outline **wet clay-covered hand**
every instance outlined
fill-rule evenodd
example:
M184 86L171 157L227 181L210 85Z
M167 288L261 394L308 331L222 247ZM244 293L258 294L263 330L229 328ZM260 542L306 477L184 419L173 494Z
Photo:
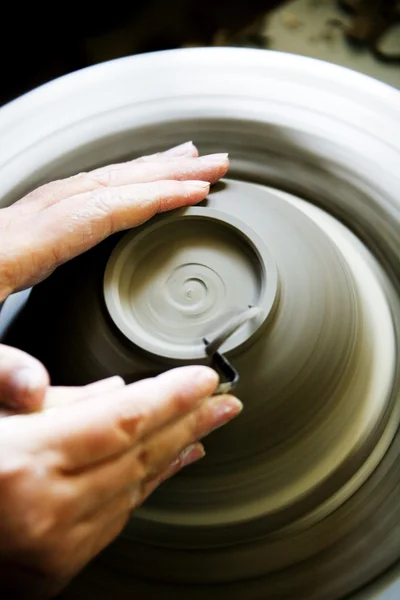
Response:
M173 370L158 377L127 385L118 377L81 388L48 388L44 409L35 413L17 414L0 419L0 570L2 590L7 598L50 598L62 588L85 564L119 534L131 514L162 481L202 456L205 449L196 441L239 414L241 406L238 400L228 396L211 396L217 386L217 377L214 371L206 367L187 367Z
M228 168L228 159L226 154L199 157L196 148L189 142L165 152L120 164L116 164L47 184L35 190L11 206L0 211L0 302L13 292L30 286L45 278L58 266L92 247L113 233L139 225L160 212L195 204L204 199L208 193L210 183L214 183L225 174Z
M0 542L0 575L2 593L9 599L51 598L93 557L119 534L131 514L160 483L187 465L202 457L205 450L198 440L237 415L242 407L238 400L228 396L211 397L217 385L217 374L205 367L188 367L130 385L117 377L80 388L51 388L46 369L39 361L16 349L0 345ZM196 148L190 142L168 152L105 168L45 185L12 206L0 211L0 301L12 292L27 287L49 275L57 266L90 248L112 233L140 224L159 212L200 202L207 195L210 184L224 175L228 167L227 155L198 158Z
M0 210L0 302L13 292L26 288L44 279L59 265L94 246L112 233L139 225L160 212L195 204L206 197L210 186L226 173L229 163L226 154L199 157L197 149L190 141L164 152L144 157L125 163L111 165L44 185L11 206ZM49 383L47 372L41 364L25 354L0 345L0 409L37 410L41 407L46 389Z

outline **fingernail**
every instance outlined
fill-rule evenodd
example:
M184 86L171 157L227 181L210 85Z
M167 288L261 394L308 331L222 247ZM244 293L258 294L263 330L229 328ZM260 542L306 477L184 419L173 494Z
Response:
M192 140L187 142L183 143L171 148L163 153L166 154L175 155L177 156L186 154L189 150L193 148L193 144Z
M198 158L197 160L207 164L219 164L226 161L228 157L228 153L220 153L216 154L212 154L203 156Z
M104 393L115 389L124 387L126 385L124 379L119 376L111 376L111 377L103 379L87 385L84 387L89 391L87 392Z
M213 415L214 425L212 431L224 425L240 414L243 408L243 404L236 398L231 396L227 397L224 396L220 397L217 396L211 400L212 406L211 410Z
M180 455L178 460L183 468L199 460L205 456L205 451L203 446L199 443L195 443L187 447Z
M191 192L196 191L206 191L210 188L210 184L209 182L199 181L184 181L186 182L182 182L187 189Z
M204 448L202 444L197 442L190 445L184 450L180 454L177 459L174 460L167 469L160 477L160 482L164 481L168 479L180 471L185 467L199 460L205 456L205 452Z
M125 385L124 379L120 376L118 375L114 375L116 376L111 376L86 385L86 387L91 386L99 386L99 387L103 385L107 386L110 385Z

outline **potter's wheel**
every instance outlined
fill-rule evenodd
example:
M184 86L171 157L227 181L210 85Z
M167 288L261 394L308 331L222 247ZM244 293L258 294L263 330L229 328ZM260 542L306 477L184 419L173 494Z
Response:
M217 332L229 314L254 304L262 308L260 315L228 337L221 348L241 375L237 392L246 407L238 421L208 438L206 459L162 487L135 516L119 540L66 592L75 598L137 593L145 598L299 598L336 600L359 592L375 598L371 582L400 560L399 386L396 354L400 334L399 143L399 93L369 79L317 61L265 52L221 49L162 53L105 64L51 83L1 110L0 193L9 203L39 182L193 138L203 152L229 150L232 164L229 176L201 206L158 218L138 229L116 237L61 270L34 291L18 325L10 333L19 344L42 358L59 382L82 383L117 372L132 379L179 364L207 361L202 339ZM39 344L34 321L45 310L47 332Z

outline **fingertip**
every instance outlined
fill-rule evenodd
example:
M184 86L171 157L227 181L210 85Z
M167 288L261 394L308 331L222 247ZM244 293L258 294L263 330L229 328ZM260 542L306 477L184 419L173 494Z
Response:
M210 189L210 182L198 180L188 180L188 181L179 182L183 187L186 193L186 202L190 205L195 204L204 200L209 193Z
M188 181L183 181L182 184L185 188L187 188L189 192L196 191L204 192L208 192L210 188L210 182L206 181L198 180L186 180Z
M179 455L171 464L168 468L166 472L167 477L168 477L178 472L182 469L197 461L202 459L206 454L204 446L201 442L195 442L183 450Z
M186 467L202 459L206 454L204 446L201 442L195 442L182 451L179 455L167 468L154 482L153 488L155 487L177 474Z
M172 156L177 156L175 157L183 156L187 156L198 157L198 151L196 147L191 140L186 142L178 145L165 151L163 155Z
M183 468L190 465L204 457L206 453L203 444L199 442L195 442L182 451L178 460L181 464L182 469Z
M196 158L199 156L199 152L197 148L193 142L190 142L191 146L191 148L189 152L188 150L188 155L194 158Z
M40 364L33 367L24 367L17 370L12 374L10 384L11 398L8 404L12 404L14 408L21 410L34 411L41 409L44 401L45 394L50 382L48 373Z
M237 416L242 412L243 408L243 404L237 397L230 394L221 394L223 395L217 396L209 400L214 404L214 407L218 407L218 409L221 415L229 415L229 418L233 418Z
M212 395L216 389L219 383L219 377L216 371L209 367L200 365L195 365L191 366L181 367L168 371L158 377L169 379L173 385L182 389L185 395L192 396L199 399Z
M227 155L226 159L223 162L221 166L221 169L219 173L219 178L222 178L227 172L229 170L230 164L229 156Z
M228 170L229 170L230 164L229 155L227 154L226 153L225 157L220 164L218 171L217 181L225 176Z
M228 153L216 153L202 156L197 158L197 162L202 165L210 169L211 169L210 176L210 180L211 184L214 184L226 174L230 166Z
M82 389L92 394L103 393L116 389L122 388L126 385L124 380L120 375L116 375L85 385Z
M197 366L192 368L196 370L195 371L193 377L197 384L201 386L208 391L208 395L212 394L216 389L219 383L219 377L216 371L210 367L204 366Z

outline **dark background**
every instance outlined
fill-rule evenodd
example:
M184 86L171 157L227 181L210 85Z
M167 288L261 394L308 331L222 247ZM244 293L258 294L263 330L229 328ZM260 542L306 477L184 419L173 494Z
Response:
M265 17L270 11L283 4L291 5L285 0L132 0L128 4L117 0L101 4L77 2L44 4L36 3L22 4L11 0L2 3L0 10L0 105L31 89L56 77L102 61L138 53L188 46L223 45L241 45L268 48L268 40L265 36ZM376 54L376 41L389 25L400 19L395 0L310 0L310 5L328 1L339 6L350 18L350 22L343 34L349 43L366 46ZM386 57L378 56L382 61Z
M88 4L52 3L45 8L34 3L21 5L15 2L2 9L0 43L2 70L0 94L1 104L34 87L58 76L101 61L137 53L180 47L184 45L211 45L217 32L224 29L233 37L270 9L282 4L282 0L247 0L243 4L226 0L196 0L133 0L129 4L116 1L92 5L90 10Z

